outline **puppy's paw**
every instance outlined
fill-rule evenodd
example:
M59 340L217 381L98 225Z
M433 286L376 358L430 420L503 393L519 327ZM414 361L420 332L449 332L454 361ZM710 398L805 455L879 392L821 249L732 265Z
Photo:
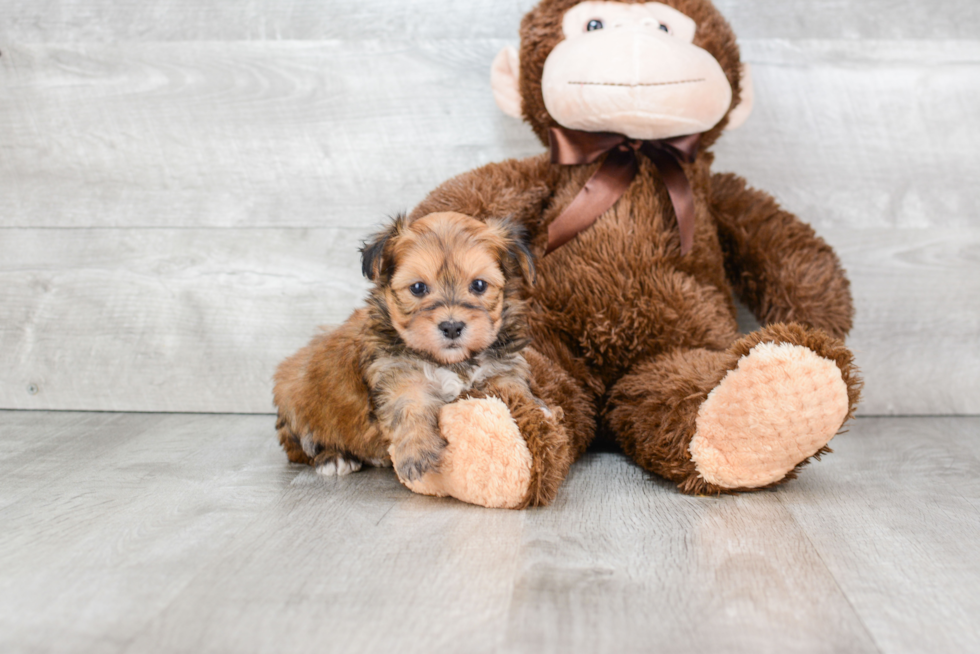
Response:
M525 505L531 481L532 456L518 426L505 402L495 398L465 400L447 405L442 409L439 422L442 434L449 444L441 459L439 473L405 484L414 492L438 497L451 496L465 502L490 508L517 508ZM543 420L538 407L529 406L522 412L522 416Z
M417 444L413 444L392 449L391 456L397 475L404 481L414 481L420 479L431 471L438 471L440 461L447 442L440 438L432 444L427 446L421 446Z
M341 477L359 471L362 466L362 462L358 459L341 455L337 455L321 461L317 461L316 471L319 475L327 477Z

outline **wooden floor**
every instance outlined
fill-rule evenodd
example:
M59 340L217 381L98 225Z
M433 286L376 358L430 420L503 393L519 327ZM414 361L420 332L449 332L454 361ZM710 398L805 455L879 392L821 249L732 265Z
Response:
M274 442L272 416L234 416L0 412L0 651L5 652L579 652L978 652L980 639L980 418L865 418L834 442L837 452L779 491L716 499L685 497L639 470L618 453L593 453L577 464L553 507L525 512L494 511L412 495L398 484L390 470L370 470L342 479L327 479L287 463Z

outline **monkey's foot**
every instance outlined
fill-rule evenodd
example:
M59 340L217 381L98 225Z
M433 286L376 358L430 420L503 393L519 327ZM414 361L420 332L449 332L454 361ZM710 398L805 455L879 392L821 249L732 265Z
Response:
M763 487L781 480L799 464L821 451L840 429L849 411L848 389L837 364L806 347L789 343L762 342L752 348L711 392L699 409L695 434L690 444L690 453L700 475L706 481L724 489L747 489Z
M443 407L439 421L442 435L448 444L442 454L438 469L415 481L403 481L410 490L420 494L442 497L450 496L465 502L490 508L517 508L525 501L531 481L532 458L524 439L506 404L495 398L461 400Z

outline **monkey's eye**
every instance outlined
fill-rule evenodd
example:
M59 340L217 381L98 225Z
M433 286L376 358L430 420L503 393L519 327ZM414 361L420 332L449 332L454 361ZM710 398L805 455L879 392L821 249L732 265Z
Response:
M429 289L428 289L427 285L421 282L417 282L409 287L410 292L417 297L422 297L428 294Z
M471 292L477 295L481 295L485 293L488 288L488 284L485 280L477 279L471 283L470 288Z
M670 28L666 25L661 23L659 26L659 29L664 32L669 34L670 32Z
M593 19L588 22L586 27L586 31L590 31L589 32L603 29L604 26L602 21L598 19Z

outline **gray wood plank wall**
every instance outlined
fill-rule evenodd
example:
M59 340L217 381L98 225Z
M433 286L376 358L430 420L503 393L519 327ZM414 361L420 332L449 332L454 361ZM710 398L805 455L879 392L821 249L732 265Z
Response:
M0 408L245 412L270 411L270 377L277 362L307 340L318 324L338 324L360 300L366 286L358 277L357 244L386 215L409 208L445 178L487 162L537 153L541 148L525 126L500 114L488 90L488 65L500 46L516 42L517 25L532 0L415 0L199 2L134 3L56 0L0 0L0 379ZM932 3L818 0L781 3L717 0L741 36L744 56L754 67L758 96L755 116L717 146L717 170L735 170L811 223L839 250L852 278L860 315L851 341L867 377L863 414L974 414L980 412L980 151L980 5L974 0L944 0Z

